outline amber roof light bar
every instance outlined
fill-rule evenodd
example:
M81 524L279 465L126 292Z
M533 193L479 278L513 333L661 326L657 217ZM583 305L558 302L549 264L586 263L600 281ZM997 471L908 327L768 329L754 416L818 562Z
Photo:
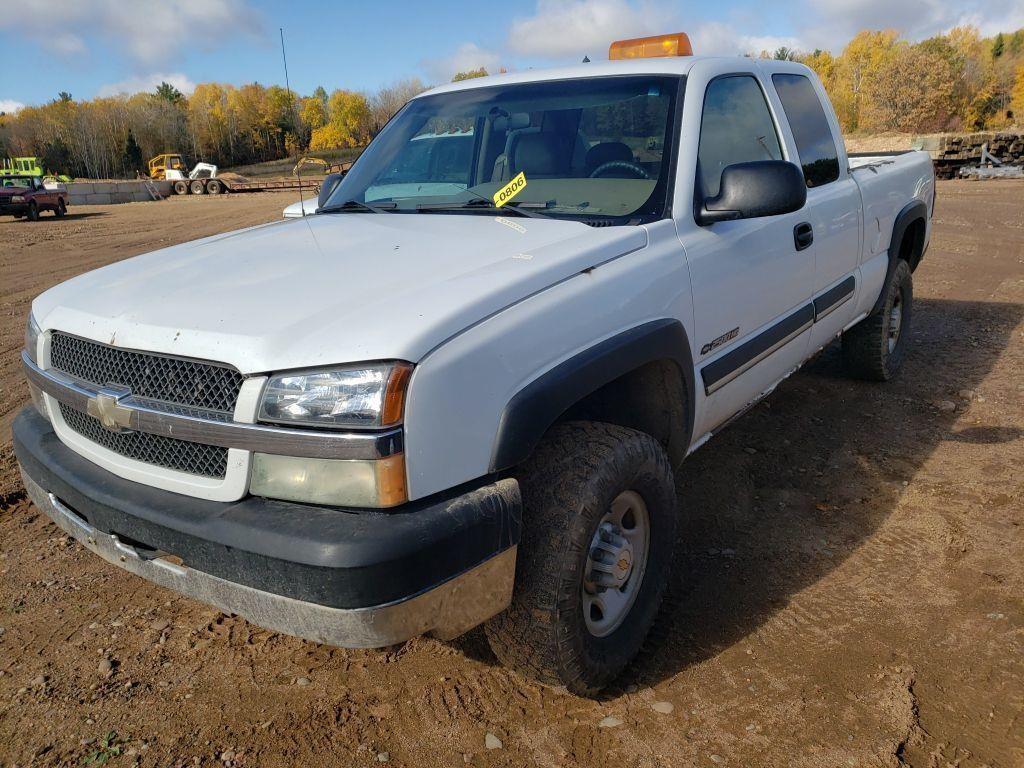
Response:
M609 47L609 60L616 60L642 58L686 56L694 55L687 33L673 33L662 35L614 41Z

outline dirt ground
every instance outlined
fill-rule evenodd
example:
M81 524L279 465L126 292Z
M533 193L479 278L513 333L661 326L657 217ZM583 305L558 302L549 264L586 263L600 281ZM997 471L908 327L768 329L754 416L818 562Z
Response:
M0 500L0 765L283 766L288 765L539 766L1024 766L1024 182L940 182L933 246L916 275L912 344L903 375L887 386L845 379L833 345L761 405L689 459L679 477L683 522L672 594L648 649L617 687L595 702L535 684L497 667L478 631L450 645L424 638L385 652L337 650L268 632L118 571L69 541L26 501L14 472L9 443L12 416L27 398L17 360L29 300L43 289L82 271L164 245L275 218L291 197L270 194L74 209L66 220L31 224L0 219ZM485 749L488 732L502 747Z

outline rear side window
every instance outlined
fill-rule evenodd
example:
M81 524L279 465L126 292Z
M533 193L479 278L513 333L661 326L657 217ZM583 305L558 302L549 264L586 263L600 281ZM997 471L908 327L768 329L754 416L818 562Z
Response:
M719 191L722 172L729 165L745 162L782 159L780 144L772 117L760 86L752 75L736 75L713 80L707 87L704 103L698 152L699 172L704 195L714 197Z
M795 139L807 186L811 188L834 182L839 176L839 166L837 149L824 111L819 98L808 78L802 75L788 74L775 74L772 78L788 119Z

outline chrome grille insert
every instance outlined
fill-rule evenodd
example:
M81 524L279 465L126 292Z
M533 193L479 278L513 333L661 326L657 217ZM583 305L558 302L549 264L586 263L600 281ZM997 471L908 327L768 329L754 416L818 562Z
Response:
M127 387L135 397L189 408L232 414L243 382L242 374L232 368L214 363L121 349L55 331L50 340L50 366L75 378L101 387L115 385Z
M104 428L98 420L61 402L60 413L68 427L86 439L116 453L135 460L184 473L219 479L223 479L226 473L228 448L202 444L141 432L114 432Z

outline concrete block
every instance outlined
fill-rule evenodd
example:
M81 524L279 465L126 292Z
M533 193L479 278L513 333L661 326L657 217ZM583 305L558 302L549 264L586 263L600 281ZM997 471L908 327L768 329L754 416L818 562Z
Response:
M99 194L104 193L109 194L116 191L116 183L108 182L94 182L93 185L92 193Z
M110 193L95 193L86 195L85 204L94 205L110 204L112 201L112 197Z

